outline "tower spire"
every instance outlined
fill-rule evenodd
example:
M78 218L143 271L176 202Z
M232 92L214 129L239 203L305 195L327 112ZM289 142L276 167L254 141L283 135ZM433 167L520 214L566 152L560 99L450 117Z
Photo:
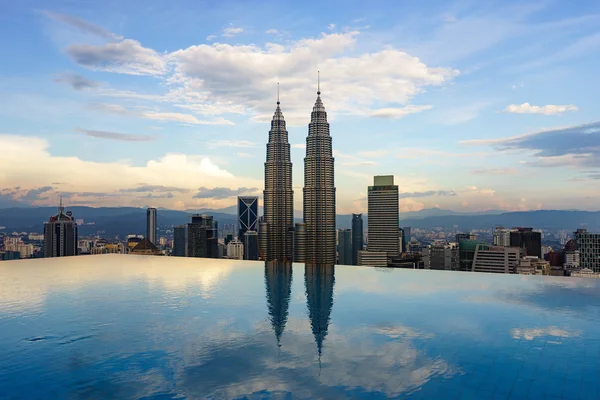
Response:
M318 89L317 94L319 95L321 94L320 87L320 71L318 71Z
M64 210L62 198L62 194L59 198L59 207L58 209L61 214Z
M279 81L277 84L277 105L281 104L280 103L279 92Z

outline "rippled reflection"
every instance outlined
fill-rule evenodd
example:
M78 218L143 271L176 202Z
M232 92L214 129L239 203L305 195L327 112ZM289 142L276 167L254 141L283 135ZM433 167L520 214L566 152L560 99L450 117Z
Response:
M294 398L306 399L367 398L528 398L600 398L596 380L600 373L600 281L424 271L389 270L384 273L372 268L319 266L199 259L195 260L107 255L0 264L0 398ZM293 279L293 270L304 275L304 279Z

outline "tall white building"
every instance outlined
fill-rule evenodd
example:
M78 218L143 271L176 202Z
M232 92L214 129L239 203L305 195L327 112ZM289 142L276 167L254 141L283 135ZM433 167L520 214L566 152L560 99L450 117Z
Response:
M401 245L399 223L399 195L398 186L394 184L394 175L374 176L374 185L368 187L368 240L366 252L372 253L380 253L376 258L378 263L381 263L381 253L386 253L387 259L397 256L401 253ZM364 254L360 257L363 261L362 265L373 265L371 264L364 264L364 260L375 258L374 254L370 255Z
M481 244L477 244L473 261L472 272L479 272L502 273L516 273L521 257L520 249L516 247L492 246Z
M494 245L499 246L506 246L506 247L510 246L510 233L516 230L514 229L509 229L501 227L498 227L494 229Z
M235 238L229 242L227 246L227 258L243 260L244 258L244 247L243 243L236 238Z

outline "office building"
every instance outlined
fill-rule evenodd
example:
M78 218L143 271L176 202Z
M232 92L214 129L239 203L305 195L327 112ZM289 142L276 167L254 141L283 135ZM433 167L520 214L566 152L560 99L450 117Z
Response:
M411 227L402 227L402 252L408 252L408 245L411 241Z
M290 158L290 148L285 120L280 107L279 94L278 92L277 105L271 124L265 164L265 183L263 195L266 242L265 261L291 261L293 257L293 229L294 223L293 210L292 165Z
M600 273L600 233L590 233L585 229L579 229L574 233L575 237L575 249L579 251L579 268L593 271L595 273Z
M194 215L191 222L174 228L174 233L173 256L178 256L208 258L218 258L219 254L218 245L218 239L216 236L216 229L217 225L212 216L206 215Z
M263 217L261 216L258 223L258 240L259 260L266 261L266 254L268 243L267 228L267 224Z
M244 247L244 260L258 260L258 233L253 230L249 230L244 233L244 239L243 243Z
M148 208L146 217L146 236L152 244L157 245L157 208Z
M482 244L477 244L476 247L473 261L472 272L478 272L501 273L517 273L517 267L519 264L521 256L520 248L516 247L493 246Z
M78 255L78 230L77 225L70 211L64 212L64 208L62 204L62 197L60 201L57 214L51 217L49 221L44 223L44 258L54 257L73 256Z
M187 239L187 224L182 225L174 227L174 238L173 245L172 256L182 257L186 257Z
M234 259L243 260L244 256L244 247L243 243L236 238L235 238L227 244L227 258Z
M306 226L306 252L304 256L305 262L309 264L334 265L336 261L336 190L334 184L334 160L332 152L332 140L326 112L320 97L320 84L317 93L317 98L312 111L308 135L306 141L306 156L304 162L303 215Z
M457 243L433 243L430 248L430 269L439 270L458 270L459 264L459 251Z
M296 223L295 227L294 238L294 262L301 263L305 263L306 245L306 224L302 223Z
M352 265L358 265L358 252L364 250L364 234L363 219L362 214L352 214Z
M387 252L368 251L362 250L364 251L359 251L358 256L358 265L363 266L367 266L384 267L388 266L388 261L389 261Z
M257 231L258 227L258 197L252 196L239 196L238 198L238 235L238 239L243 242L246 231Z
M352 244L352 229L338 229L338 265L353 265L352 262L353 251Z
M374 176L374 185L368 187L368 236L367 251L379 253L386 252L388 260L399 255L401 246L399 232L399 197L398 186L394 184L394 178L392 174L387 176ZM374 258L364 254L361 258L364 260ZM377 262L380 263L380 256L377 256Z
M517 247L521 248L527 256L534 256L540 258L542 257L541 244L541 232L537 232L530 228L523 228L519 227L510 232L510 246Z

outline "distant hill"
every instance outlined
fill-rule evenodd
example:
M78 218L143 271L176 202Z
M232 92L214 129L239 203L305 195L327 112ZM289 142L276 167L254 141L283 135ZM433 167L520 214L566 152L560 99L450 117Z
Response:
M428 209L413 213L401 213L401 226L429 229L437 227L451 229L456 226L460 230L483 229L501 225L506 227L523 226L545 229L565 229L574 230L578 228L585 227L592 231L600 231L600 212L595 212L564 210L547 210L520 212L508 212L492 211L488 214L444 214L453 211L437 209ZM86 224L93 221L94 225L83 225L79 228L82 235L103 231L105 237L123 236L127 234L141 234L145 233L146 213L145 208L123 207L104 207L98 208L77 206L68 208L76 219L83 218ZM0 209L0 226L4 227L3 232L43 232L43 223L56 213L56 207L15 207ZM236 224L236 214L231 212L232 206L224 209L214 210L190 210L182 211L159 209L158 214L159 227L166 228L189 222L193 213L206 213L211 215L218 221L220 228L225 224ZM351 215L337 215L336 222L338 228L351 228ZM367 216L363 215L364 227L367 228ZM296 222L302 221L297 216Z

